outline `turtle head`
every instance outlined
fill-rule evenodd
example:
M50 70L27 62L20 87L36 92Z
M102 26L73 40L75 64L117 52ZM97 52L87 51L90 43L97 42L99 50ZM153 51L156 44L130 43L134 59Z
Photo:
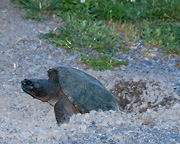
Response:
M43 101L47 101L46 102L52 99L53 99L56 94L58 87L56 83L55 82L44 79L24 79L21 83L22 88L25 92L29 94L33 97L39 99Z

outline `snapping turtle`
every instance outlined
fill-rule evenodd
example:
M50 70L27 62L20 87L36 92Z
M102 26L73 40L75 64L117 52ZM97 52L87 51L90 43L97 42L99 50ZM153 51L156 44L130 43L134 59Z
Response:
M38 99L45 102L49 102L50 104L54 106L54 108L56 119L58 124L61 124L65 122L68 122L71 116L79 112L82 113L87 113L91 111L92 110L98 110L100 109L104 111L111 110L119 110L119 106L116 100L110 92L103 87L103 86L98 80L82 71L70 67L65 67L63 66L59 67L53 68L49 70L48 71L49 80L43 79L25 79L20 83L22 84L22 88L25 92Z

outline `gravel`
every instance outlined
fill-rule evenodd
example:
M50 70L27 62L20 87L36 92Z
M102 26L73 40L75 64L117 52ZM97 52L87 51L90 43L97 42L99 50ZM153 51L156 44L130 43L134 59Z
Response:
M54 47L50 44L44 42L44 40L37 37L40 32L46 32L63 24L61 19L49 19L48 21L40 22L22 19L24 11L16 8L7 0L1 0L0 11L0 80L1 84L0 91L0 109L1 113L0 118L0 143L4 144L15 143L42 144L47 143L60 144L58 143L75 144L85 143L89 144L100 143L121 144L126 143L160 143L165 144L176 143L180 143L180 56L172 55L167 56L162 53L155 47L145 47L142 40L137 42L136 46L130 48L130 53L117 52L117 59L130 61L128 66L120 66L113 71L108 70L103 72L91 70L93 69L84 70L85 65L78 63L80 53L73 54L68 53L63 49L59 47ZM50 68L54 67L64 65L69 66L83 70L95 77L102 82L105 87L115 95L121 106L121 112L109 111L91 111L90 113L73 115L69 123L57 126L54 114L53 107L48 104L33 98L22 91L20 83L24 78L47 78L46 71Z

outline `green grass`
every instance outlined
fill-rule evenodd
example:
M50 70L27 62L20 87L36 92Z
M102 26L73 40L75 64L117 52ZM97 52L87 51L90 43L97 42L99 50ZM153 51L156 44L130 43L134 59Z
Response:
M147 44L161 47L165 52L170 54L171 53L180 54L180 24L175 24L163 22L159 23L155 22L149 22L149 25L143 25L141 29L141 38L145 40Z
M146 42L144 44L147 46L154 46L158 47L164 52L168 54L175 54L180 55L180 23L168 23L165 21L151 21L143 20L134 24L125 22L119 26L118 25L118 30L124 33L124 41L125 45L133 45L137 40L142 39Z
M116 60L110 56L108 55L106 55L100 54L96 57L89 58L87 55L83 54L81 56L82 61L87 65L87 68L92 67L95 69L93 70L98 70L103 71L107 69L112 70L114 70L114 66L115 67L119 65L126 65L129 63L126 61L122 61Z
M16 2L22 8L28 11L25 17L41 21L45 19L44 14L49 14L54 13L63 18L65 22L63 27L59 27L56 31L52 31L46 34L42 34L41 37L45 38L47 42L52 42L56 46L61 46L73 52L89 49L108 55L106 58L101 56L94 58L88 58L83 56L82 60L89 66L96 67L100 67L99 64L106 67L98 70L106 69L110 69L116 65L109 66L109 57L113 58L111 54L115 51L121 50L126 51L124 47L126 45L134 45L139 39L143 39L146 46L156 46L162 51L168 54L175 54L180 55L180 4L179 0L136 0L136 2L132 2L125 0L86 0L85 4L78 0L11 0L12 2ZM99 60L102 59L106 64L103 63ZM100 62L94 65L95 61Z

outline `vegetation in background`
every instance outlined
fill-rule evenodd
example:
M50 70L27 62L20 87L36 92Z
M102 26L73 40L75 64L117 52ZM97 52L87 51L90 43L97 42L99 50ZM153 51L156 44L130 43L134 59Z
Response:
M112 21L121 20L127 20L127 19L135 21L138 19L145 19L149 18L154 19L160 19L178 21L180 20L180 5L179 0L135 0L135 2L132 2L132 0L85 0L85 3L81 0L11 0L12 2L16 2L20 4L22 8L34 11L39 11L44 12L51 11L56 11L57 13L62 12L66 15L66 12L74 14L83 15L87 18L90 16L96 18L96 19L107 20L114 20ZM155 4L153 4L153 1L155 1Z
M147 25L143 25L141 29L141 38L145 40L146 44L150 45L159 46L167 53L173 53L180 54L180 24L176 24L163 22L159 23L160 24L153 22L149 22L149 24Z
M109 53L116 50L116 49L121 50L119 49L123 50L123 48L119 45L122 43L122 39L120 34L116 32L116 28L112 25L110 26L100 21L80 20L75 18L71 16L69 19L66 19L66 23L63 27L59 27L56 31L52 31L49 33L45 34L41 34L41 37L51 40L52 43L57 46L59 45L73 51L82 51L82 49L87 49L92 48L90 49L98 51L100 52Z
M165 52L170 54L172 53L180 55L180 5L179 0L135 0L135 2L132 0L85 0L86 1L80 0L12 0L10 1L18 3L20 7L28 11L25 17L40 20L45 20L43 14L49 14L54 13L59 16L63 18L65 22L64 27L59 27L56 31L52 31L48 34L40 35L54 44L62 46L70 50L77 51L85 49L91 49L102 52L104 54L109 54L116 50L127 50L122 47L125 45L132 45L141 38L145 41L145 45L152 46L156 46ZM106 57L99 56L95 58L97 62L100 59L109 58L113 59L110 55ZM85 58L88 59L83 61L88 64L92 66L94 65L89 62L91 61L95 61L91 58ZM107 70L109 67L107 63Z

